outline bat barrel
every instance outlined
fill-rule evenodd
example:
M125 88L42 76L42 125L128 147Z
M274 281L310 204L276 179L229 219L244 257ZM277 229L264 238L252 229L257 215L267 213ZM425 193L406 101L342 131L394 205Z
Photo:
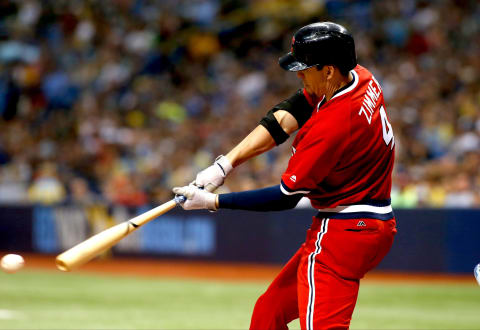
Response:
M62 258L58 257L57 257L55 261L56 265L59 270L64 271L66 272L71 270L71 269L67 262L65 262Z
M114 245L124 237L137 228L129 221L125 221L99 233L59 255L56 259L56 264L59 269L63 271L69 271L82 265L101 253L105 251Z
M150 221L174 208L176 204L176 200L172 200L157 207L127 221L123 222L103 231L76 245L68 250L57 256L56 261L55 260L57 268L62 271L69 271L82 265L111 247L117 243L123 238L144 224Z

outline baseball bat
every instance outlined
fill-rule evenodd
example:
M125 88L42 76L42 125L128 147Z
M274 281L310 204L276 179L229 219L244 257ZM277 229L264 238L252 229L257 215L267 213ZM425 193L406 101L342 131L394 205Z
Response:
M133 218L111 227L74 246L56 257L56 267L62 271L69 271L84 264L108 249L117 243L123 238L131 233L143 225L174 208L177 203L181 203L186 199L182 196L178 196L173 199L163 204Z

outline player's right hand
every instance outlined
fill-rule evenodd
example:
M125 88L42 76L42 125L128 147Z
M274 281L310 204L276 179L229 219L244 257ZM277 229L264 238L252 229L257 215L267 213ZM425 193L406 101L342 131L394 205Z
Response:
M217 195L215 194L199 188L191 184L183 187L174 187L173 192L178 196L183 196L187 199L184 202L179 204L182 208L186 210L205 209L212 211L217 211L216 201Z
M212 165L198 173L194 182L193 183L196 187L202 188L210 192L212 192L222 185L223 185L225 178L231 171L234 168L226 156L220 155L215 161Z

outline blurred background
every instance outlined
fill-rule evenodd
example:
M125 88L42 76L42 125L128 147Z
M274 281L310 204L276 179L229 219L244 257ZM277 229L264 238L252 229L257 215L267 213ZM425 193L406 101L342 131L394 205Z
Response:
M68 202L89 203L100 200L105 203L136 207L151 203L158 204L171 198L171 187L190 183L198 171L210 165L217 155L227 152L255 127L269 109L302 86L297 77L280 69L276 60L288 50L292 35L299 27L315 21L331 20L346 25L355 37L359 63L372 71L383 87L387 108L396 138L397 153L392 200L394 207L478 207L480 203L480 56L480 5L476 0L328 1L248 1L226 0L159 1L139 0L95 1L38 0L16 1L0 0L0 202L10 204L28 203L55 204ZM290 141L283 146L237 168L227 181L223 191L235 191L276 184L288 161Z
M171 187L191 183L197 172L209 166L218 155L226 153L251 131L270 108L294 93L302 85L296 75L279 69L278 58L290 49L291 36L300 27L313 22L330 20L345 25L354 35L359 63L369 69L382 85L389 119L395 133L396 151L392 200L399 230L391 251L373 274L363 281L351 328L398 329L479 329L480 295L471 271L480 260L480 55L480 2L476 0L242 0L113 0L109 1L49 0L0 0L0 253L21 253L26 258L26 269L15 275L0 274L0 328L11 329L129 329L246 329L255 300L302 243L315 211L306 204L282 214L223 210L219 212L173 210L128 236L103 255L70 275L55 270L53 257L94 234L173 198ZM234 169L221 191L238 191L278 184L290 156L291 139L279 147Z
M19 218L13 223L5 221L0 249L19 248L21 241L25 250L53 253L66 248L94 233L172 198L171 187L190 183L197 173L211 164L218 155L227 152L254 128L269 109L302 86L297 76L279 68L277 61L290 47L291 37L298 28L312 22L331 20L345 25L354 34L359 63L371 70L383 87L385 101L396 139L396 157L392 203L400 223L409 223L397 240L399 249L429 250L411 243L413 233L423 232L418 226L432 221L433 234L419 240L435 244L435 240L449 242L446 251L453 247L462 255L458 245L475 243L464 237L480 230L469 226L472 214L459 211L479 209L480 202L480 3L473 0L330 1L146 0L88 1L48 0L0 1L0 205L3 219ZM281 240L283 254L259 247L265 253L239 254L223 238L238 230L247 234L248 228L224 228L218 223L219 215L201 216L197 219L164 221L119 245L119 250L188 255L201 255L228 260L285 261L298 243L286 244L279 233L297 232L301 242L309 221L297 221L294 226L263 222L265 233L274 233L270 241ZM236 168L220 191L238 191L277 184L290 156L289 142ZM426 269L470 270L476 246L467 262L455 257ZM407 266L429 264L434 258L426 256L427 261L406 262ZM229 215L231 225L245 214ZM456 238L446 237L455 233L449 219L454 219ZM433 216L418 210L436 210ZM310 203L300 203L308 211ZM254 221L251 226L262 232Z

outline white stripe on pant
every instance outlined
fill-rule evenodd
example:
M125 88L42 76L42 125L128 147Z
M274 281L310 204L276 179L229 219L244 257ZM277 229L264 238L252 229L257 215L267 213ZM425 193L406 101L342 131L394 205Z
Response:
M315 282L314 275L315 257L320 253L322 248L320 244L323 237L328 230L328 225L329 219L327 218L322 219L321 230L317 233L316 247L315 252L310 253L308 260L308 272L309 294L309 298L307 308L306 322L306 326L307 330L313 330L314 303L315 305Z

